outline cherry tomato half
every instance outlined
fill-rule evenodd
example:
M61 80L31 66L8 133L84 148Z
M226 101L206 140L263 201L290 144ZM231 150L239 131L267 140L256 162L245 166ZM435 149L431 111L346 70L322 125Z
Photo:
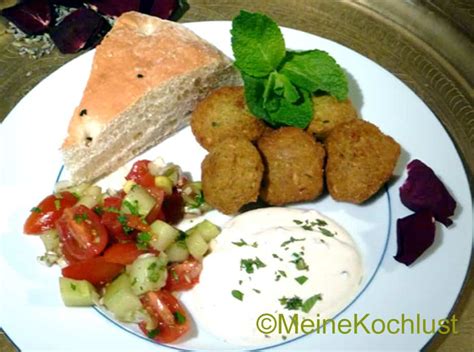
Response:
M126 177L127 180L131 180L142 186L146 187L150 187L155 186L154 177L150 172L148 168L149 160L139 160L134 163L130 171Z
M106 228L101 224L100 219L97 214L90 209L83 205L65 209L63 215L58 219L56 223L63 252L67 258L72 258L77 261L81 261L95 257L101 254L105 248L108 242L108 236Z
M103 285L113 280L116 276L122 272L124 265L108 262L104 257L95 257L87 260L71 264L68 266L63 268L62 271L63 276L69 278L79 280L86 280L95 285Z
M202 270L202 263L194 259L189 259L181 263L176 263L171 265L168 269L168 275L166 284L165 289L169 291L181 291L188 290L195 286L199 282L199 278Z
M114 244L105 251L103 256L108 262L126 265L133 263L138 256L142 254L146 253L146 251L138 249L135 243L130 242L128 243L118 243Z
M39 203L36 207L32 208L31 212L24 225L24 233L29 234L40 234L55 227L55 223L62 215L65 209L73 206L77 202L77 198L70 192L62 192L56 195L54 194L48 196Z
M171 293L165 290L160 290L162 291L147 292L141 299L143 305L156 324L156 328L152 330L147 330L144 322L140 323L139 325L143 332L149 337L161 343L168 343L176 340L188 332L190 328L190 323L187 314L178 301Z

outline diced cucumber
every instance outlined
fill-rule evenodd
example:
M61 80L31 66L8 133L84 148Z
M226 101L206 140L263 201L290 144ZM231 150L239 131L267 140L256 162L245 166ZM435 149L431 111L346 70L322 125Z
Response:
M161 251L165 251L176 239L179 235L179 230L178 230L164 221L156 220L150 226L150 230L152 237L149 243L155 249Z
M164 190L166 194L171 195L173 191L173 182L169 177L165 176L156 176L154 180L155 184L155 186Z
M56 229L47 230L44 234L40 235L41 240L42 240L45 247L46 251L51 251L56 252L59 248L59 237L58 232Z
M220 228L211 222L207 220L204 220L187 231L188 234L198 233L206 242L209 242L217 236L220 232Z
M92 185L84 190L82 193L80 198L77 204L81 204L91 209L95 207L98 204L102 202L102 191L100 187L95 185Z
M159 289L165 285L167 277L167 256L162 251L158 256L146 254L138 257L131 265L127 266L127 271L130 276L132 293L139 295L149 291L154 291Z
M106 287L103 302L106 308L112 312L117 319L126 322L133 322L135 317L135 313L142 308L141 302L137 295L133 293L129 276L127 273L123 273Z
M134 185L126 195L123 200L122 205L121 211L126 214L132 214L142 216L147 216L156 203L155 199L142 187L138 185Z
M124 185L123 187L123 191L126 193L129 193L132 188L136 185L136 184L137 183L132 180L127 180Z
M180 167L174 164L168 164L162 171L162 176L166 176L173 182L173 186L177 184L181 177L181 171Z
M204 202L204 199L202 191L202 183L200 182L191 182L186 184L183 188L182 192L182 196L185 203L185 205L195 208L199 208Z
M204 254L208 251L208 245L204 239L203 239L199 233L191 233L185 240L185 242L189 251L189 252L194 258L199 260L203 258Z
M71 193L80 198L81 197L82 197L86 189L90 187L91 185L87 183L83 183L76 185L67 187L65 188L61 188L60 191L67 191Z
M186 244L184 241L177 241L169 246L169 247L165 252L168 257L169 262L180 262L184 261L188 258L189 254Z
M95 304L98 300L99 296L94 287L91 283L85 280L75 280L63 277L60 277L59 280L61 296L63 301L66 306L91 306Z

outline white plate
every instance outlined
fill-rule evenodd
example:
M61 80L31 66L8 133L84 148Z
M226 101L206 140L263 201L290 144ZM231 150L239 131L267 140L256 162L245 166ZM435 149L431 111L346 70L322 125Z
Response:
M397 78L370 60L347 48L325 39L295 30L283 29L287 46L292 49L307 49L318 48L329 52L347 72L350 82L350 97L363 117L379 126L382 131L392 136L402 145L403 153L393 182L373 200L362 207L335 202L327 196L312 204L304 204L330 216L343 225L353 235L363 254L365 269L365 278L359 295L337 318L354 320L354 314L370 316L364 321L368 327L374 320L376 330L380 329L380 319L401 319L401 314L416 320L417 315L429 322L447 317L463 284L472 249L472 205L467 178L455 147L437 119L422 101ZM64 308L59 294L58 283L59 269L45 267L37 263L36 257L43 253L40 240L22 234L22 225L31 207L51 191L62 163L59 151L72 111L79 101L89 73L93 53L90 52L63 66L33 89L14 109L0 128L1 186L0 219L0 272L2 285L0 291L0 325L22 350L91 350L138 351L164 348L115 325L93 308ZM410 268L395 261L392 256L396 253L396 219L412 213L399 202L398 189L406 177L405 166L408 160L419 158L432 167L448 187L458 203L453 226L448 229L438 225L435 244ZM360 327L358 333L315 334L279 344L280 349L362 349L420 349L432 337L431 333L411 334L367 333ZM161 156L191 172L198 179L201 160L206 153L197 145L188 127L145 154L150 158ZM186 25L231 56L230 22L201 22ZM199 316L194 316L197 328L192 337L179 344L180 348L232 348L199 327Z

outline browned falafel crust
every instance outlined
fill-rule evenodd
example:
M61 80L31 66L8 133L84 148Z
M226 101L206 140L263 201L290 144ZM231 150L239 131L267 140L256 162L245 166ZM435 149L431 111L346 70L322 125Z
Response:
M252 143L245 138L237 137L231 137L223 140L213 147L202 163L202 182L204 197L209 204L215 208L226 214L234 214L244 205L257 200L263 174L263 165L261 157L258 151Z
M201 146L208 150L225 138L237 136L245 138L251 141L256 141L264 131L266 126L264 122L251 114L248 109L245 100L243 87L223 87L213 91L207 98L200 102L192 114L191 121L191 127L194 135Z
M400 146L393 138L382 133L378 127L367 121L357 119L340 125L333 129L326 139L325 144L327 153L326 176L326 182L329 192L334 199L358 204L364 202L377 192L391 177L400 154Z
M353 120L357 118L357 113L349 98L341 101L332 96L324 95L322 96L313 96L313 108L314 106L313 118L308 127L307 131L315 135L318 139L323 140L327 137L330 131L339 124Z
M325 152L324 147L309 134L300 129L293 127L283 127L264 134L258 141L258 147L264 160L265 170L260 194L262 199L270 205L280 205L303 201L313 200L321 194L323 189L323 171Z

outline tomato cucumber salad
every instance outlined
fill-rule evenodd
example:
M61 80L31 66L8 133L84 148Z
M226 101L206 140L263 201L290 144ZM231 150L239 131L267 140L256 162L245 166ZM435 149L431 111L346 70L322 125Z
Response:
M120 321L137 323L145 335L159 342L166 343L174 341L187 333L191 325L187 313L172 292L188 290L198 283L202 268L202 260L209 248L209 242L219 234L220 229L206 219L184 232L174 226L189 214L201 214L211 209L204 200L200 182L193 182L186 178L177 165L141 160L134 163L121 190L104 192L98 185L82 184L71 186L57 185L55 192L45 198L33 208L24 226L24 234L40 236L47 251L40 259L48 265L59 264L62 268L62 276L59 280L62 299L67 306L82 306L103 305Z

